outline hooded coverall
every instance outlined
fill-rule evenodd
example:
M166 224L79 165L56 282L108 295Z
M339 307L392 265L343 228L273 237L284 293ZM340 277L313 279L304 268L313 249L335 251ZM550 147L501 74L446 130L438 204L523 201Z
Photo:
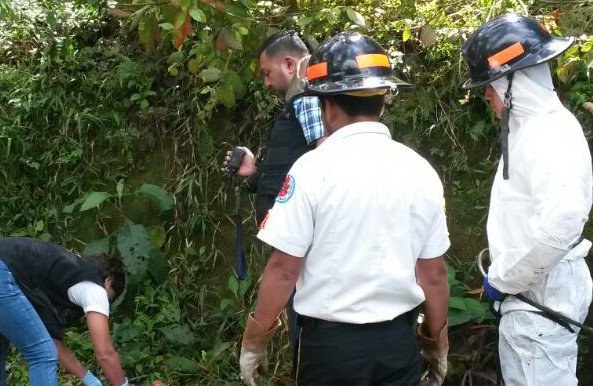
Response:
M490 284L504 293L513 294L522 293L536 302L581 322L585 320L592 297L592 283L590 273L584 258L591 247L591 242L580 237L591 207L592 183L592 169L590 152L580 124L562 104L553 89L551 74L545 63L515 72L512 87L512 105L509 122L509 180L503 180L501 160L493 183L487 229L489 246L492 262L488 274ZM535 309L510 295L499 305L502 316L499 328L499 352L503 377L506 386L576 386L577 334L544 317ZM490 83L503 101L508 83L505 76Z

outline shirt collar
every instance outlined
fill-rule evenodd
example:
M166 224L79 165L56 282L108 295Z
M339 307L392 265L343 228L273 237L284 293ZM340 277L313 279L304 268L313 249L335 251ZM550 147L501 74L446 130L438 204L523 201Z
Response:
M390 132L387 126L382 123L374 121L365 121L351 124L344 126L336 131L327 138L326 141L334 141L348 137L353 135L362 134L381 134L391 138Z

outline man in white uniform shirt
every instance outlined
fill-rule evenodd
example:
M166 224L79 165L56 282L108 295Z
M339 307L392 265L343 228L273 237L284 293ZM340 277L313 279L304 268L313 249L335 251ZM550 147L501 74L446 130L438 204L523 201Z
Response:
M590 152L580 124L562 104L555 92L547 62L572 46L573 38L553 38L536 20L514 14L508 14L485 23L468 39L462 50L470 72L470 78L463 87L467 89L486 85L485 98L501 121L503 158L499 165L492 189L487 228L489 246L492 263L484 282L484 291L499 309L501 316L499 328L499 353L502 376L506 386L576 386L577 335L578 327L564 327L516 297L502 294L522 294L531 300L581 322L585 320L592 297L592 285L589 270L584 259L592 244L581 235L591 207L592 176Z
M302 156L291 169L270 213L262 225L258 238L275 248L262 276L256 310L249 317L242 344L241 373L244 382L251 386L260 385L258 370L265 366L267 344L279 323L277 318L296 282L294 306L300 317L300 350L296 381L298 386L330 385L369 386L416 386L420 384L419 348L410 324L414 309L424 302L425 322L421 327L424 356L431 366L423 381L425 385L441 385L446 372L448 343L446 325L448 294L446 267L442 256L450 246L446 224L442 185L436 173L426 160L407 147L391 139L389 129L378 121L384 109L384 98L389 89L410 86L394 76L386 52L372 39L354 32L345 32L326 40L311 57L307 69L307 94L319 96L327 139L324 145Z

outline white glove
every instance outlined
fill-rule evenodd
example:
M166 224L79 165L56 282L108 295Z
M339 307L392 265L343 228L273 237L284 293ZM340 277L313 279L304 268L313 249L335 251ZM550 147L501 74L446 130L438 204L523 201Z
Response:
M449 347L448 336L448 329L446 324L439 333L439 335L435 340L428 337L427 327L423 322L418 329L418 335L422 358L427 363L427 370L422 374L420 386L441 386L444 382L447 372L448 364L447 359Z
M242 381L248 386L259 386L264 385L259 375L266 372L268 363L267 356L267 350L260 353L256 353L243 348L242 347L240 357L240 372Z
M488 277L489 283L503 293L511 294L515 294L527 291L533 289L541 279L549 273L562 259L569 252L564 250L558 249L538 242L527 254L517 255L512 249L506 254L494 259L488 270Z
M267 356L267 344L272 338L276 330L280 327L281 323L279 319L276 320L271 328L267 330L257 321L253 317L252 312L247 319L246 328L243 337L240 358L240 368L241 378L246 385L251 386L260 386L263 384L259 375L266 372L268 363Z

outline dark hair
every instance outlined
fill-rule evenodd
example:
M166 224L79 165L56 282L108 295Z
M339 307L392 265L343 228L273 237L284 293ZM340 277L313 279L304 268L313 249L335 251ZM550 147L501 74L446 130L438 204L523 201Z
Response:
M269 56L273 56L282 53L291 53L295 54L300 58L309 54L308 49L295 30L286 30L275 33L267 38L260 47L258 51L258 58L264 52Z
M362 115L380 117L385 103L385 95L378 95L362 97L343 94L335 94L337 95L323 96L319 96L321 106L323 109L325 99L332 99L348 116L352 117Z
M99 267L104 280L110 277L111 281L111 288L114 290L116 299L122 294L125 288L125 274L121 258L119 256L104 254L95 254L84 257L85 259L94 263Z

